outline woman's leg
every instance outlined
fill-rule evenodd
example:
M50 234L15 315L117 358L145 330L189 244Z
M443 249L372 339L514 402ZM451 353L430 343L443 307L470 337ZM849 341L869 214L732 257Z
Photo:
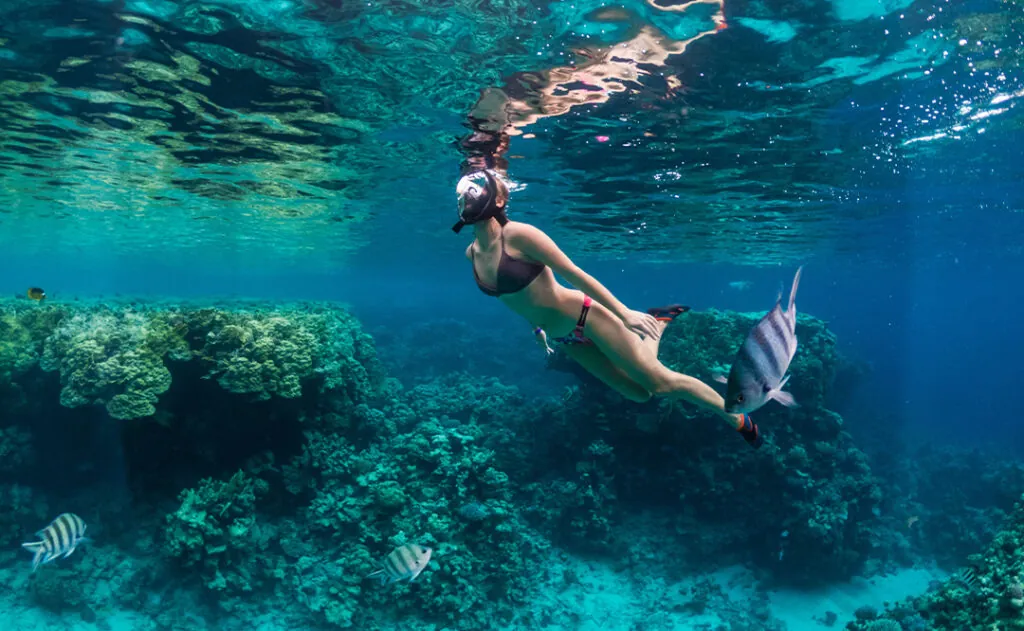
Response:
M562 347L566 354L578 363L591 374L629 400L636 402L645 402L651 399L652 393L641 386L633 380L621 369L617 367L593 344L567 344Z
M650 309L647 312L659 319L658 338L645 337L642 341L644 347L648 349L655 358L657 358L661 339L661 335L672 320L685 312L689 311L689 307L677 304Z
M668 321L660 321L658 329L659 335L657 338L650 337L646 337L641 340L641 344L648 353L656 359L658 355L660 344L662 334L669 323Z
M734 429L740 429L744 423L743 415L725 413L723 398L717 391L698 379L670 370L657 359L657 341L645 341L624 326L621 321L601 305L594 303L590 310L585 333L615 367L619 368L628 378L651 393L681 398L716 413Z

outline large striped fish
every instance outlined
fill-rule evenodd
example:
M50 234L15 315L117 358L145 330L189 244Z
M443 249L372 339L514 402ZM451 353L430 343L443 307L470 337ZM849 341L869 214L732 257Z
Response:
M379 577L382 585L406 579L411 582L425 569L432 555L432 549L415 544L406 544L397 548L386 557L380 569L368 575L367 578L375 576Z
M48 563L63 555L64 559L72 554L78 545L89 540L85 537L86 525L82 519L73 513L63 513L56 518L47 526L35 534L42 540L35 542L23 543L22 546L34 554L33 565L33 572L42 564Z
M786 311L781 310L782 292L778 296L775 306L752 328L734 360L728 378L716 377L718 381L726 383L725 412L749 414L773 399L786 406L792 407L797 405L792 395L781 390L790 377L786 373L797 349L797 338L795 332L796 317L795 298L802 270L801 266L795 273Z

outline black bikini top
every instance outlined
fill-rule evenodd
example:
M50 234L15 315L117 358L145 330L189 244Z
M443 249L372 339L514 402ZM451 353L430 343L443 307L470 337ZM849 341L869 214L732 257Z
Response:
M474 277L479 288L487 295L497 297L502 295L515 293L527 287L535 278L541 274L546 266L542 263L529 262L514 258L508 254L505 248L504 230L502 230L501 239L501 255L499 261L496 280L497 286L491 287L482 282L476 270L474 253L471 248L471 259L473 266Z

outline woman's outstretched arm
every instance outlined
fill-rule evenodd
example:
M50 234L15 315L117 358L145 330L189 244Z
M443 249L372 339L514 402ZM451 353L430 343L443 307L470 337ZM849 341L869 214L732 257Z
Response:
M517 234L512 236L512 245L530 257L549 266L573 286L587 294L610 311L630 328L636 332L656 338L661 334L658 322L653 316L635 311L629 309L598 281L573 263L545 232L527 224L519 224Z

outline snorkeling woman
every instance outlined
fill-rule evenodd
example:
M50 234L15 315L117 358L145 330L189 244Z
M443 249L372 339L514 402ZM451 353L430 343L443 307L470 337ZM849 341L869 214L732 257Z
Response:
M550 354L549 338L561 345L565 353L598 379L631 401L644 402L657 395L681 398L717 414L755 448L764 442L756 425L748 416L725 413L723 397L707 384L695 378L670 370L657 359L662 330L676 317L689 309L681 304L649 309L646 313L628 309L599 282L575 265L543 231L526 223L509 221L505 209L510 194L502 179L486 168L463 175L457 186L459 220L452 228L457 234L466 224L474 228L474 240L465 251L480 290L496 298L528 321L539 344ZM555 280L555 271L576 289L565 287Z

